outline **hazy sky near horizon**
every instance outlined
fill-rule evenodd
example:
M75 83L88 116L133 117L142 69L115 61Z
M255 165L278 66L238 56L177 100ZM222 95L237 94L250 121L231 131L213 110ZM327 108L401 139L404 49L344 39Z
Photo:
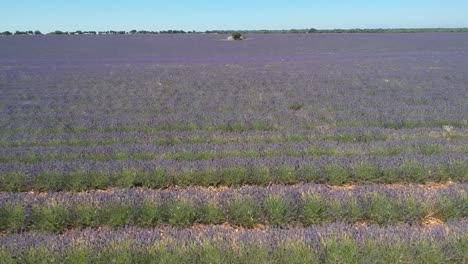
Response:
M426 27L468 27L468 0L302 0L277 1L273 0L238 0L234 1L210 0L78 0L71 1L63 0L0 0L2 10L0 18L0 31L31 30L51 31L56 30L72 31L77 30L162 30L173 29L196 30L231 29L276 29L309 28L329 29L336 28L403 28Z

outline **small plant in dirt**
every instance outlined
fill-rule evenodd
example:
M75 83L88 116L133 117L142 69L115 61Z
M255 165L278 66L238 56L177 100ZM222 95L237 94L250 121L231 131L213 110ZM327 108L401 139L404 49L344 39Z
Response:
M287 107L291 110L297 111L302 109L305 106L301 103L293 103L291 104Z

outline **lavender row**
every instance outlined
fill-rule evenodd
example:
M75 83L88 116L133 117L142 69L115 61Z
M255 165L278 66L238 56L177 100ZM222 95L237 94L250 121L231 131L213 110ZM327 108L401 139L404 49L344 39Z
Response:
M97 189L105 189L111 187L129 187L166 188L174 186L236 186L248 184L264 186L271 184L294 184L302 182L319 183L325 183L333 185L341 185L351 183L419 183L456 181L465 183L468 179L467 161L460 157L440 156L432 155L417 158L401 156L396 158L379 159L375 157L343 158L320 157L316 159L261 159L216 160L202 163L198 162L188 163L167 163L167 167L155 161L135 163L138 161L114 163L65 163L63 167L47 167L31 166L29 171L25 170L25 164L17 164L16 168L10 167L0 174L0 190L13 192L20 191L60 191L64 190L77 191ZM5 165L16 165L8 163Z
M380 167L399 167L404 161L412 161L417 162L424 166L430 167L438 163L446 164L457 163L459 162L464 163L468 162L468 156L462 153L453 153L430 155L431 156L416 154L404 153L393 156L383 157L368 155L356 155L345 157L338 156L296 157L282 156L266 158L255 158L235 157L212 160L180 161L164 159L157 159L149 161L130 160L102 162L92 162L86 163L73 161L69 162L57 161L52 161L35 164L11 163L0 163L0 171L6 173L18 171L23 172L31 176L36 175L42 171L54 171L62 173L79 169L86 170L119 170L127 168L132 168L151 171L157 168L161 168L167 170L179 170L184 168L199 169L220 169L226 167L239 167L264 166L270 168L276 167L280 165L290 165L294 167L298 167L311 166L319 168L330 163L338 163L346 166L354 162L370 162Z
M304 226L332 222L345 222L349 223L362 222L384 225L392 225L400 223L419 223L433 219L444 221L468 217L466 184L455 184L433 189L415 186L399 187L386 187L374 185L336 190L316 185L256 187L243 187L238 189L212 190L196 188L177 190L158 191L139 189L112 190L107 192L34 194L28 193L5 193L0 196L0 229L10 232L30 230L38 230L58 232L68 228L111 226L116 227L130 226L151 227L166 225L185 227L197 224L227 224L251 228L260 224L275 226Z
M14 234L0 237L0 255L5 263L31 262L106 263L118 261L126 263L208 263L327 263L331 262L350 263L395 263L403 259L411 263L464 263L468 257L464 248L468 240L467 229L467 221L464 219L431 228L404 225L396 227L388 227L382 228L377 226L357 227L341 223L297 229L237 230L220 226L181 230L168 227L161 229L147 229L131 228L72 231L62 235L34 233Z
M414 140L419 138L441 140L446 139L463 140L468 138L467 132L463 129L452 130L448 131L442 128L434 129L407 129L397 131L393 129L361 128L328 128L315 130L288 129L280 132L276 131L257 131L235 132L203 131L198 130L192 131L181 131L171 132L163 131L151 133L139 132L131 132L83 133L69 133L53 135L45 135L17 134L9 136L4 135L0 137L0 146L4 148L17 147L90 146L101 146L123 144L150 144L160 146L168 146L182 144L204 143L209 144L224 144L261 143L314 142L318 140L325 141L329 141L357 143L366 143L383 141L404 140Z
M68 120L76 120L76 117L67 117L62 121L58 120L54 117L49 120L45 120L37 121L36 118L28 113L24 120L5 120L0 128L0 135L32 134L33 135L50 135L68 133L74 134L81 133L112 133L133 132L154 133L160 131L173 131L177 132L203 130L208 131L231 132L258 131L281 131L292 127L296 130L309 129L315 129L324 126L330 125L336 127L360 127L369 128L376 127L384 129L410 129L425 128L433 130L442 127L450 127L463 130L467 128L467 121L463 119L451 119L419 120L403 119L376 121L364 121L360 120L335 122L330 123L311 121L304 122L298 121L294 123L283 123L279 121L264 120L262 115L255 116L253 115L249 118L226 117L215 119L212 117L210 122L187 119L187 115L184 113L177 117L169 118L152 122L150 117L128 117L123 121L116 125L117 119L115 114L97 121L69 124ZM8 125L10 124L21 124L22 122L33 127L22 126L18 127ZM31 119L40 123L36 125L31 124ZM103 121L112 119L114 123L110 123ZM139 119L143 120L139 123L134 122ZM47 123L49 126L42 126Z
M452 141L432 139L418 139L411 141L397 141L369 144L349 144L325 142L318 141L305 143L274 144L266 143L232 144L213 145L209 144L182 144L175 146L131 145L123 145L88 147L25 147L10 149L0 149L0 163L14 162L33 163L38 163L46 161L72 161L76 160L89 161L106 161L131 159L136 160L171 159L180 161L189 160L211 160L232 157L251 157L294 156L298 157L319 156L342 156L363 155L392 156L404 153L412 153L424 155L431 155L455 152L468 153L468 145L462 140Z
M304 194L318 194L322 196L338 196L342 197L347 194L354 196L365 196L365 194L374 192L384 194L391 198L403 198L409 195L414 196L416 200L423 201L433 195L447 195L462 194L466 195L465 191L468 187L468 183L446 183L448 184L422 185L417 184L397 185L387 185L375 184L335 187L319 184L274 185L262 187L258 186L225 187L217 189L215 188L191 187L183 188L171 188L163 190L158 190L139 188L110 189L102 191L98 190L77 193L73 192L50 192L44 193L36 192L0 193L0 205L11 202L40 203L44 203L48 201L59 201L63 203L69 203L73 201L86 202L94 204L99 204L98 200L118 202L123 199L130 201L132 200L143 200L147 198L167 200L169 198L181 198L192 199L193 202L199 201L197 197L203 200L207 200L211 198L222 199L239 195L254 196L259 199L265 197L269 194L288 195L300 197Z
M402 139L358 141L348 140L335 141L320 139L315 139L310 135L301 135L273 136L268 142L262 142L261 137L252 136L251 141L242 142L240 137L229 138L227 135L223 137L215 137L215 143L206 138L207 142L203 142L204 138L189 137L185 138L179 138L180 141L175 144L165 144L164 139L154 138L154 144L148 143L126 143L124 139L119 145L119 138L115 139L115 143L111 145L70 146L58 144L54 146L20 146L8 148L0 148L0 156L11 155L23 155L28 152L35 153L42 153L46 154L60 152L64 154L76 152L85 153L138 152L147 152L162 153L188 151L201 152L210 150L219 152L226 151L256 149L256 150L269 149L295 149L300 150L309 147L314 147L326 149L335 149L340 150L353 149L365 151L375 149L390 148L394 147L403 149L408 148L417 149L415 148L433 145L448 149L458 149L463 150L468 144L468 139L429 138L422 138L418 137L412 138ZM229 140L239 140L239 142L229 142ZM188 138L188 142L183 141ZM222 142L224 138L227 142ZM255 139L261 139L256 142ZM191 139L196 142L190 142Z

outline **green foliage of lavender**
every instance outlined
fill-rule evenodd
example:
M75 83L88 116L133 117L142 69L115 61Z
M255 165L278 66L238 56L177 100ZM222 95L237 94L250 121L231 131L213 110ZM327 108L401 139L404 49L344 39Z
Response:
M468 239L466 231L466 220L448 222L446 228L441 226L429 229L418 226L403 225L398 227L390 227L382 228L372 225L368 227L357 227L339 223L296 229L236 230L220 226L214 226L196 230L188 229L175 229L168 227L155 230L132 228L110 229L74 231L59 235L40 233L11 234L0 237L0 254L2 263L108 263L112 262L123 263L301 263L359 263L367 262L374 263L398 263L402 262L417 263L462 263L467 260L466 245Z
M349 190L334 190L318 185L307 185L233 188L220 191L192 188L165 191L130 189L114 190L110 192L94 192L77 196L70 193L52 193L47 195L27 194L28 193L3 195L0 201L0 230L11 232L34 230L57 232L70 228L109 226L116 227L130 226L151 227L166 225L177 227L187 227L198 223L209 224L228 223L232 225L251 228L260 224L274 226L302 225L306 226L334 222L343 222L352 223L363 221L384 226L406 223L418 224L432 217L445 221L468 217L466 184L454 185L438 190L425 190L414 185L399 189L375 185L356 187Z
M243 164L235 165L221 165L217 162L201 167L175 167L171 166L152 169L141 168L130 165L125 165L120 168L99 169L95 168L67 170L55 169L36 170L33 166L31 172L13 171L0 174L0 191L7 191L78 191L119 187L125 188L136 187L142 187L159 189L177 186L181 187L194 186L241 186L246 184L264 186L272 184L325 183L332 185L342 185L352 183L364 184L371 183L418 183L454 181L463 183L468 180L468 170L466 161L461 157L442 162L432 157L423 163L413 160L399 161L394 159L390 160L362 159L325 159L322 165L320 160L316 160L312 163L298 159L279 165L274 160L268 161L272 166Z

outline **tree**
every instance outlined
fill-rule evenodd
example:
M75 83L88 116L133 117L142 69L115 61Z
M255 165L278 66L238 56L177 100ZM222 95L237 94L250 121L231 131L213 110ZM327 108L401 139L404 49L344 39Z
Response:
M233 34L232 32L232 38L235 40L242 40L243 38L242 34L238 32L234 32Z
M42 32L38 30L37 30L33 32L35 33L33 34L38 35L42 35Z
M137 30L132 30L128 33L132 34L136 34L137 32Z
M317 29L313 28L312 28L308 30L308 33L316 33L319 31Z
M12 35L14 34L9 31L5 31L0 34L5 35Z

